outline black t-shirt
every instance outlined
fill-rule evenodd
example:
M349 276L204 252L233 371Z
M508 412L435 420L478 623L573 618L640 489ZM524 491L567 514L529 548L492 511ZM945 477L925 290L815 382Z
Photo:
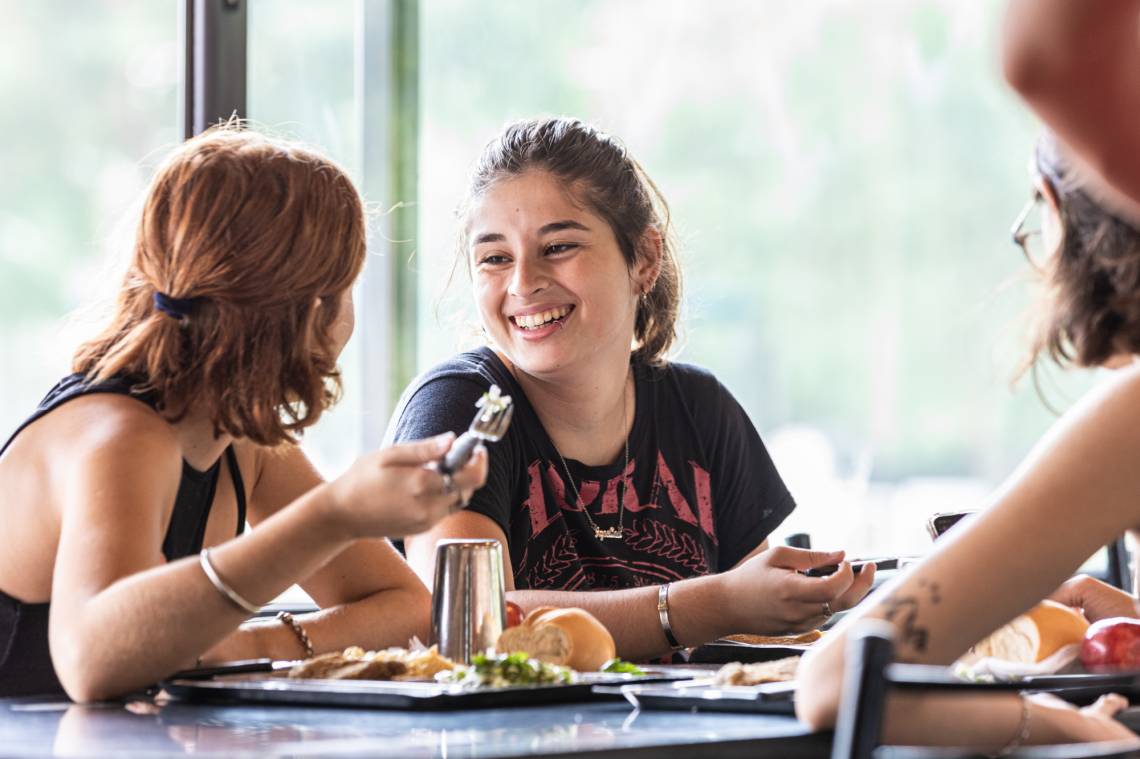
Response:
M634 363L636 410L630 438L622 511L617 502L623 460L604 466L588 466L572 459L562 460L522 391L497 355L487 347L457 356L422 375L404 393L388 437L398 442L465 430L475 412L475 402L494 383L513 398L516 407L508 435L491 446L487 484L475 493L468 508L493 520L506 534L517 589L602 590L653 585L729 569L758 545L795 507L755 428L734 398L707 370L674 362L658 368ZM622 526L622 540L598 540L582 505L601 529ZM568 487L566 468L574 481Z

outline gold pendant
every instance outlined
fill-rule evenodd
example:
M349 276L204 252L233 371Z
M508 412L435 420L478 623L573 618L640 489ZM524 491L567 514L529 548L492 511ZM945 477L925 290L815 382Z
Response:
M617 539L622 539L622 531L616 527L607 528L605 529L595 526L594 530L595 536L598 540Z

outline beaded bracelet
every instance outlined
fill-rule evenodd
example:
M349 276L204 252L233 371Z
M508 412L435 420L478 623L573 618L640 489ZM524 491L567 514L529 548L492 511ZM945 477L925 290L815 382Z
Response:
M283 611L279 611L276 618L291 628L304 650L305 658L310 659L314 657L315 652L310 638L304 629L289 612Z
M1022 746L1029 737L1030 729L1030 702L1022 693L1020 697L1021 709L1021 713L1016 734L999 752L991 755L993 757L1005 757L1010 755L1017 749Z

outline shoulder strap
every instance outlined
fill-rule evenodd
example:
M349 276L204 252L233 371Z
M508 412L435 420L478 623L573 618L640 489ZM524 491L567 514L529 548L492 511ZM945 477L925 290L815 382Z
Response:
M243 479L234 449L232 445L226 448L225 455L227 464L235 491L237 503L237 524L235 536L243 534L246 521L246 503Z
M108 393L129 396L154 408L154 400L150 396L131 393L133 382L127 378L115 377L100 383L88 383L84 375L77 373L65 377L50 390L30 416L22 422L0 447L0 455L4 452L12 442L24 429L56 408L73 399L86 395L98 393Z

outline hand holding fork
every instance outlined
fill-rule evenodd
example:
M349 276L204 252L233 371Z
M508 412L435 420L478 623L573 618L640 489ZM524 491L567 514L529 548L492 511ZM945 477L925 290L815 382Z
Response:
M470 458L475 449L484 442L495 442L501 439L507 430L513 414L513 404L510 396L501 394L500 387L493 385L475 404L478 410L469 427L453 444L446 454L435 463L435 467L443 477L444 492L454 492L456 488L451 475L463 467Z

